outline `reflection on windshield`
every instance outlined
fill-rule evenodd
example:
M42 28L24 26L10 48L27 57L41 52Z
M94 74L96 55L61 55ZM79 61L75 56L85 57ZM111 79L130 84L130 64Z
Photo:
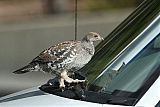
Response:
M111 83L105 85L107 86L103 87L106 88L105 90L113 92L113 91L117 89L118 90L123 90L131 92L136 92L143 84L147 79L160 65L160 47L156 48L154 48L154 41L146 47L131 61L126 65L119 75L112 80ZM160 41L159 42L160 44Z
M134 42L126 48L112 64L107 67L104 71L95 81L92 85L99 87L98 91L109 92L111 93L117 90L120 90L130 92L136 92L145 82L156 70L160 65L160 35L159 26L160 18L157 18L155 22L154 22L147 28L142 33L138 38L136 38Z

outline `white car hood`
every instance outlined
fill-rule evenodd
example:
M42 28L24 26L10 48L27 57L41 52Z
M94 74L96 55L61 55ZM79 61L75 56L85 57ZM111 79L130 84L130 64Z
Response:
M38 89L38 87L34 87L36 88L33 88L18 92L4 97L0 98L0 107L55 107L53 106L60 107L65 107L69 106L69 107L73 106L74 107L80 107L78 106L89 107L87 106L98 107L102 106L105 107L119 107L121 106L117 105L101 104L89 102L77 100L66 98L50 94L44 92Z

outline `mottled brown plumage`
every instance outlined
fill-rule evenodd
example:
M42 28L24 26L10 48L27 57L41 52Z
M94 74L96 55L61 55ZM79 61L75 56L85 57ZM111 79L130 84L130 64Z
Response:
M25 73L31 71L35 71L52 72L50 73L55 74L59 77L60 87L65 87L64 82L65 81L69 83L76 82L84 82L84 80L79 80L77 79L75 80L69 77L67 73L70 71L74 72L75 71L81 68L90 61L95 51L94 47L93 42L100 40L104 40L103 39L98 33L93 32L89 32L81 41L66 41L50 47L42 52L35 58L26 66L16 71L14 71L14 73L19 74Z

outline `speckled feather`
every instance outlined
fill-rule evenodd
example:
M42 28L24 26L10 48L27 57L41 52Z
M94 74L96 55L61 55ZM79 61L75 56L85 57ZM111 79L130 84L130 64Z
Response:
M40 65L44 64L43 65L47 64L48 69L55 70L60 70L65 68L66 66L67 68L67 65L74 61L75 58L77 54L76 47L77 49L77 45L81 44L80 43L79 41L67 41L62 43L61 43L51 47L45 50L38 56L34 59L33 59L32 63L39 63Z
M82 39L82 41L66 41L50 47L42 52L35 58L33 59L31 63L30 63L26 66L14 72L15 73L19 74L24 73L31 71L36 71L51 72L54 74L60 74L64 69L68 71L75 71L81 68L90 61L92 57L94 54L94 47L93 42L99 40L103 39L99 36L95 36L94 38L94 35L98 35L97 33L91 32Z
M67 41L62 43L61 43L51 47L45 50L41 53L34 59L33 58L33 62L37 61L40 62L54 62L56 63L57 60L57 64L59 62L61 62L67 58L67 57L72 55L73 51L75 54L76 50L75 52L74 49L79 42L71 41Z

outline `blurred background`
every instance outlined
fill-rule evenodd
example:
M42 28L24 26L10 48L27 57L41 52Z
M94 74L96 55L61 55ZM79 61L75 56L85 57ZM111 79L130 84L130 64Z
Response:
M26 65L27 64L42 51L50 46L66 40L74 40L75 36L74 27L75 27L74 22L75 18L74 16L75 4L75 0L0 0L0 96L2 96L18 91L28 88L41 85L47 82L48 79L53 78L49 74L45 74L40 72L29 73L21 75L18 75L11 73L15 70ZM99 32L104 38L137 7L143 0L78 0L78 40L80 40L87 32L92 31Z

